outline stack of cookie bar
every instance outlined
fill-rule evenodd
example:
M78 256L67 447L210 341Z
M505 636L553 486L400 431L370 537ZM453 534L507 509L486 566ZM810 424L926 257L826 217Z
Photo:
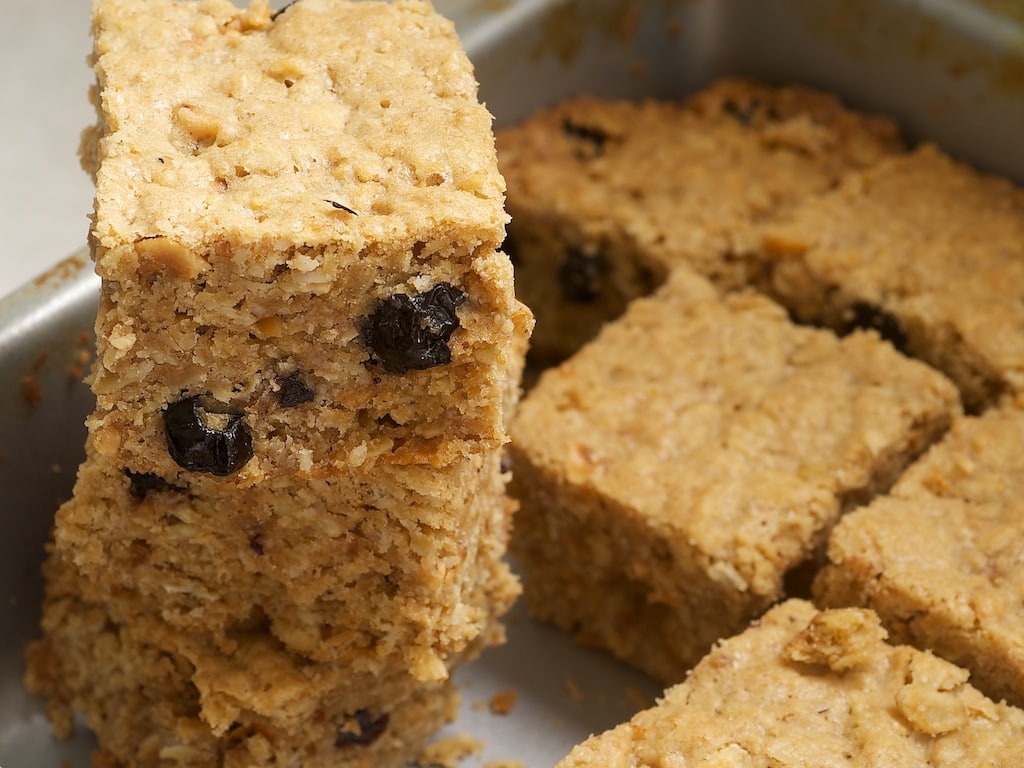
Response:
M926 144L903 151L891 122L848 112L826 95L728 79L679 104L606 102L584 97L553 108L499 135L499 157L509 182L510 250L518 265L517 286L538 317L538 364L565 361L543 371L512 424L513 489L522 502L512 542L530 612L672 685L660 706L578 748L562 765L653 765L677 756L686 764L743 766L829 762L825 755L917 765L1018 765L1022 712L985 698L1024 704L1022 508L1018 501L1024 358L1024 192L1008 181L979 173ZM763 613L788 595L813 596L824 613L795 600ZM880 642L885 634L956 663Z
M75 709L95 728L105 759L118 766L401 765L452 712L451 668L502 638L499 620L519 590L503 559L511 510L500 460L532 318L513 295L511 264L499 250L506 221L490 116L477 100L475 79L451 25L418 0L393 3L302 0L274 14L259 0L242 11L226 0L99 0L94 9L97 128L85 136L83 159L97 180L91 244L103 285L97 325L97 360L90 382L98 400L74 494L56 518L41 639L30 651L29 685L47 694L59 733L69 732Z

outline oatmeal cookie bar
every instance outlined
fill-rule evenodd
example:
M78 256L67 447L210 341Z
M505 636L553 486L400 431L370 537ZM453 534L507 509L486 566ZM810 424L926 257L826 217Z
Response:
M150 613L178 628L204 633L218 646L229 651L233 628L249 622L255 613L266 619L270 632L291 651L322 661L335 661L367 673L408 668L422 680L446 677L450 658L479 636L500 637L496 623L518 594L518 586L503 560L508 536L509 512L499 455L442 469L382 471L297 487L289 477L237 490L233 496L204 493L205 484L180 471L158 481L126 473L117 463L91 452L79 472L74 498L58 511L54 533L57 549L94 583L108 610L122 622ZM404 500L401 510L394 509L397 496Z
M763 287L801 320L825 324L843 333L853 327L875 327L899 347L946 372L959 386L967 411L976 412L996 402L1003 394L1021 392L1024 381L1024 192L1008 181L983 174L949 158L933 145L923 145L910 155L888 158L874 167L850 176L837 190L818 199L811 199L761 230L753 257L765 271Z
M865 605L876 610L895 639L929 649L971 670L973 684L993 698L1004 698L1018 706L1024 705L1024 620L1019 609L1024 596L1024 460L1020 451L1024 435L1024 412L1008 405L956 423L950 433L909 469L888 495L843 520L832 534L828 550L829 564L815 580L815 598L824 605Z
M513 493L521 499L511 546L523 573L526 604L532 614L618 656L665 682L678 682L718 638L735 633L782 595L786 576L811 556L844 509L888 488L904 466L945 431L959 407L955 388L945 377L919 362L904 358L870 331L839 338L827 331L792 324L780 306L749 292L720 296L708 281L679 268L654 296L636 300L623 316L561 366L547 370L522 404L512 426Z
M541 361L561 359L594 336L602 323L620 314L631 299L650 292L674 265L685 262L727 287L746 283L745 264L731 258L741 227L833 186L846 171L867 166L902 147L894 124L885 118L857 114L843 107L835 97L803 87L774 87L732 78L718 82L685 102L627 102L578 97L498 133L499 163L508 183L508 209L512 217L506 246L517 265L517 293L539 316L531 354Z
M958 768L963 765L1015 768L1024 752L1024 711L990 700L968 683L968 672L926 652L887 644L877 617L869 610L850 608L818 612L807 602L791 600L773 609L751 629L718 645L682 684L668 690L658 705L635 716L632 720L578 745L556 768L652 767L673 765L724 768L769 768L773 766L886 766L890 768Z
M506 219L490 116L477 99L476 81L452 25L422 1L300 0L273 14L263 0L241 10L227 0L96 0L93 19L98 125L83 139L84 165L95 174L96 198L90 241L102 288L97 323L97 357L90 381L97 401L73 498L57 513L53 555L76 575L70 601L48 600L41 643L59 657L63 676L81 681L66 702L88 713L105 743L122 738L99 697L109 684L140 706L132 691L150 689L143 658L184 655L196 671L153 683L179 701L193 702L199 678L223 685L219 669L181 650L203 648L203 659L236 658L248 647L265 647L303 669L334 669L335 689L295 689L328 717L303 731L268 714L258 725L282 729L282 754L244 757L244 764L296 765L300 739L330 733L341 713L371 707L415 719L450 708L444 683L454 665L502 638L499 621L519 589L503 558L512 508L500 462L532 318L514 296L511 263L500 250ZM123 659L92 656L87 626L61 620L67 603L75 616L98 615L122 641ZM408 752L402 748L350 764L390 765ZM257 665L245 665L237 690L257 691ZM118 747L119 760L132 767L137 759ZM421 724L393 731L420 734ZM211 724L205 699L199 719Z
M96 732L101 750L95 764L132 768L249 768L259 765L299 768L373 768L405 765L440 726L454 717L459 697L450 681L422 683L404 675L381 681L334 664L316 664L286 651L256 622L233 633L234 649L229 655L218 651L193 634L183 633L151 618L121 624L87 594L94 588L62 560L53 557L47 564L47 592L43 639L30 646L26 681L30 689L49 698L49 714L60 737L71 735L76 711Z

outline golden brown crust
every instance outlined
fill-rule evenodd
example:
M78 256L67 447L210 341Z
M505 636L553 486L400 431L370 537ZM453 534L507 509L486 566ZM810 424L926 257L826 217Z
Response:
M844 173L870 165L902 148L894 123L884 118L859 114L844 108L834 96L799 87L776 88L746 80L723 80L684 102L610 101L584 96L566 101L498 134L499 163L508 183L509 248L517 262L517 292L540 318L532 353L541 360L562 359L595 335L602 322L621 314L629 300L652 291L675 265L685 263L724 286L733 287L752 281L746 264L732 257L744 241L744 227L834 186Z
M973 684L990 696L1024 705L1024 625L1017 609L1024 595L1019 566L1024 559L1024 542L1020 534L1024 513L1021 482L1024 466L1020 447L1024 429L1024 412L1009 407L991 410L984 417L960 419L946 438L909 469L888 496L848 516L833 533L828 552L830 563L815 581L815 597L825 605L866 605L878 612L893 635L901 641L927 648L971 670Z
M870 314L866 320L887 328L908 352L944 370L958 385L969 412L989 407L1005 394L1019 392L1024 383L1024 192L1008 181L979 173L927 144L908 155L889 158L870 169L852 175L833 193L806 203L762 228L754 258L767 266L764 287L803 320L822 323L841 330Z
M989 700L967 683L967 672L924 652L885 644L877 618L869 610L847 609L818 613L809 603L793 600L773 609L753 628L718 645L682 684L668 690L660 703L614 729L583 742L557 768L652 768L666 765L668 755L686 765L768 768L779 765L882 764L896 768L954 768L961 765L1016 766L1024 748L1024 712Z
M709 282L680 268L657 294L634 302L626 313L566 363L545 372L523 402L512 427L513 491L522 499L512 546L524 570L526 601L533 612L619 655L667 682L678 681L715 640L738 630L782 593L784 574L812 555L849 500L860 500L888 487L908 462L943 433L960 407L953 384L927 366L902 357L870 332L839 339L827 331L793 325L780 307L764 297L743 293L719 297Z

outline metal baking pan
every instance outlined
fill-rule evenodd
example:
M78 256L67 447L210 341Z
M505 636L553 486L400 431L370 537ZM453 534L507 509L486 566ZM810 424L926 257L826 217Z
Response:
M477 71L482 96L501 127L519 120L534 110L580 92L611 97L680 97L722 75L746 74L771 82L796 81L838 92L851 106L888 113L900 122L910 140L929 139L977 166L1024 182L1024 7L1016 0L472 0L436 0L437 9L454 19ZM26 694L21 685L23 645L35 634L41 591L39 568L54 509L69 494L84 441L83 421L92 402L81 376L90 348L98 285L84 251L0 302L0 767L86 766L94 742L86 731L63 745L52 739L42 702ZM464 699L460 717L443 734L468 734L484 743L483 751L461 763L476 768L490 760L517 759L530 768L552 766L577 742L620 721L658 694L656 685L599 654L579 649L553 630L532 623L517 611L510 621L509 642L458 673ZM515 691L516 705L505 715L494 714L486 705L495 693Z

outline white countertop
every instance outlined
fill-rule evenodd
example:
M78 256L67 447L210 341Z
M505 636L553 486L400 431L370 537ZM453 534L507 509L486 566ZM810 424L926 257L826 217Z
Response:
M91 48L90 29L90 0L2 0L3 21L0 25L0 71L4 72L0 106L0 298L41 274L85 245L92 202L92 182L79 165L77 151L81 130L94 121L94 112L86 94L94 78L85 60ZM466 0L437 0L434 7L452 17L466 5ZM281 7L285 0L271 0L272 7Z

